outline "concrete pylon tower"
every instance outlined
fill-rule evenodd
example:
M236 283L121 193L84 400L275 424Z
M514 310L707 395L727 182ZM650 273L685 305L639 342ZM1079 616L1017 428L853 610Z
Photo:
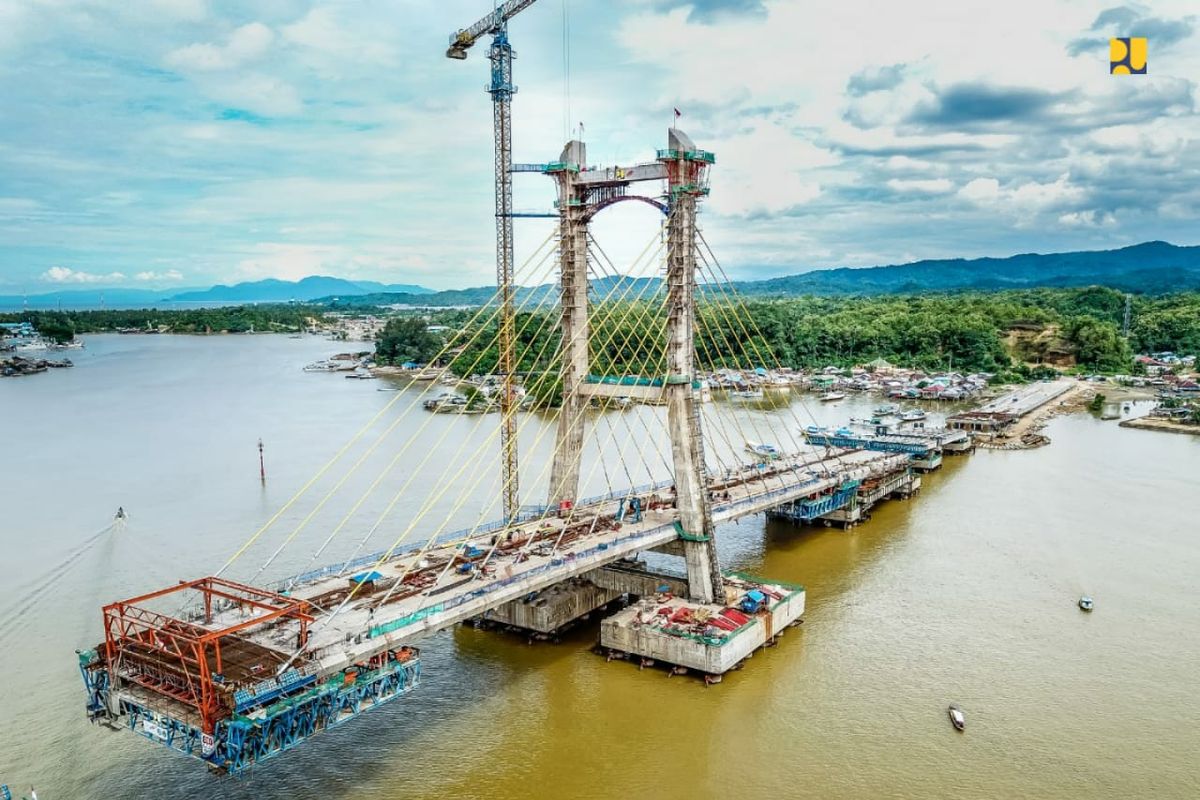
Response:
M659 152L658 160L666 166L669 191L667 286L668 298L667 356L668 372L665 390L667 397L669 434L671 442L677 500L691 599L707 603L723 600L723 581L716 552L710 500L708 494L699 405L694 395L695 363L696 215L698 198L707 193L707 168L714 160L712 154L698 149L684 133L671 127L668 137L668 149Z
M572 140L566 144L558 162L548 165L546 170L556 181L558 192L559 224L561 365L560 370L563 402L559 418L548 498L550 505L557 505L566 500L574 501L578 495L580 467L584 430L584 407L588 400L582 390L589 366L588 277L587 249L588 227L587 189L579 183L579 173L586 165L586 146L582 141Z

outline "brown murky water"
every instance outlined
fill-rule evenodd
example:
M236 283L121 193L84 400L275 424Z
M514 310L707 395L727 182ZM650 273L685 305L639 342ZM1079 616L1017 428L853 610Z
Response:
M724 564L808 586L807 622L714 689L589 654L596 629L583 628L561 646L536 646L467 628L443 633L426 645L425 683L414 695L367 714L238 781L209 775L199 763L85 722L73 649L96 642L101 602L212 571L392 395L379 384L299 371L301 365L334 352L331 342L280 338L93 337L74 370L0 382L0 493L0 779L22 790L33 783L42 798L522 798L534 796L652 798L1197 797L1200 793L1200 704L1196 674L1200 659L1200 545L1195 518L1200 497L1200 440L1124 429L1083 416L1055 420L1048 449L950 458L913 501L888 503L853 533L745 520L719 531ZM343 488L264 575L276 577L303 567L344 512L410 437L417 441L321 560L331 562L348 552L410 475L417 479L371 543L382 547L403 533L460 449L475 454L471 474L492 475L494 417L437 417L418 412L403 419ZM466 526L490 510L477 492L460 498L452 486L424 518ZM536 417L523 432L531 500L549 444ZM252 550L231 574L248 579L311 505L286 514L277 537ZM839 423L873 405L870 398L810 409L822 422ZM127 526L82 551L79 545L106 525L119 504L132 514ZM784 410L741 413L748 437L750 418L795 426ZM967 712L967 732L954 733L944 711L953 700ZM261 436L267 445L268 482L259 486L255 442ZM655 472L655 455L642 464L626 450L631 479ZM1096 612L1085 616L1073 604L1084 591L1096 597ZM612 416L595 424L604 440L611 421L619 432L630 420ZM337 480L335 469L314 489L317 498ZM376 440L369 434L349 456L356 459ZM593 469L588 485L601 491L606 479ZM384 414L382 425L398 418L403 401Z

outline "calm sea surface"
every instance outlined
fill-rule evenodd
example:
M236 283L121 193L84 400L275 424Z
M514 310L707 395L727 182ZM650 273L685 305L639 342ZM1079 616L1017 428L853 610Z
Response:
M213 572L375 415L379 419L228 572L233 578L268 580L402 540L416 544L496 514L496 416L461 417L406 410L423 386L387 393L388 383L301 372L302 365L338 351L331 341L277 337L95 336L70 370L0 382L0 779L23 791L34 784L41 799L158 798L573 798L1194 798L1200 795L1200 524L1200 439L1126 429L1082 415L1054 420L1047 449L950 457L913 501L887 503L853 533L748 520L719 530L724 565L808 586L807 622L713 689L590 654L596 630L584 627L559 646L539 646L467 628L444 632L425 644L425 683L409 697L369 713L240 779L217 778L198 763L135 737L87 724L74 650L100 640L100 604ZM588 491L663 476L660 409L637 408L593 417L584 469ZM746 439L789 445L798 425L867 415L872 397L842 403L733 411L723 402L706 405L710 453L731 460ZM540 500L553 434L544 418L526 414L521 434L525 501ZM968 714L967 733L953 732L944 709L953 700ZM125 527L98 536L120 505L131 514ZM1096 612L1082 615L1074 603L1085 591L1096 598ZM267 482L259 482L256 442L266 446Z

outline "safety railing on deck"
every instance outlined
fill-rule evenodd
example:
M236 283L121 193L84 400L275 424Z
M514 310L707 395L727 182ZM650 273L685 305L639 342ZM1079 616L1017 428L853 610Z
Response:
M368 631L368 638L381 636L420 621L435 614L450 610L485 595L560 567L567 562L578 564L593 558L600 553L629 542L653 537L673 528L674 522L598 544L577 553L572 553L503 579L490 582L473 591L434 605L419 609L403 617L371 627Z

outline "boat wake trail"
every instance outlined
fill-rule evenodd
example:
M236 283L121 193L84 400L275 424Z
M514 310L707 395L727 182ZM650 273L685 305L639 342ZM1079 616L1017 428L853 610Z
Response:
M125 527L126 519L122 517L117 519L91 535L78 545L58 562L47 569L38 577L24 584L18 591L18 600L9 608L0 611L0 642L23 626L27 614L55 589L60 578L65 574L109 534Z

